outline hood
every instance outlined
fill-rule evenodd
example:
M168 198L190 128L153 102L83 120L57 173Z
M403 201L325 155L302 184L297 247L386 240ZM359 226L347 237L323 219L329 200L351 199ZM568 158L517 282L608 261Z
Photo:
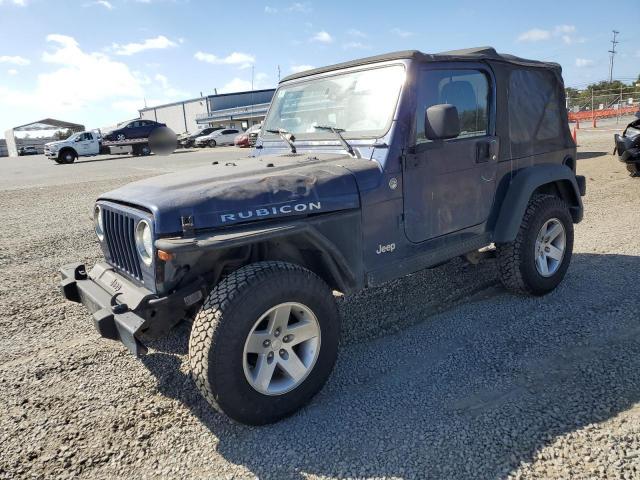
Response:
M377 162L352 158L346 155L326 154L273 155L216 162L206 166L138 181L102 195L99 200L108 200L141 207L153 213L155 234L161 236L182 232L181 217L191 217L195 229L211 228L268 219L321 213L356 208L360 205L357 183L352 170L378 170Z
M62 145L67 143L67 140L57 140L59 141L54 141L45 143L44 145L49 147L58 145Z

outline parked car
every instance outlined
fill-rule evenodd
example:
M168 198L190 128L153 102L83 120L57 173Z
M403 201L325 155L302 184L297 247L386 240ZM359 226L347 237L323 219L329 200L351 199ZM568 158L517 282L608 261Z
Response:
M263 424L283 419L308 403L328 379L338 354L341 322L333 291L348 295L463 256L470 259L487 251L495 258L496 276L509 291L542 297L560 285L571 263L575 223L582 221L586 177L576 175L576 145L569 130L560 65L496 53L491 47L430 54L414 51L389 53L290 75L281 81L269 109L255 155L138 181L101 195L94 206L95 234L105 257L90 270L81 261L61 267L61 286L66 299L84 304L92 315L88 319L103 337L121 341L135 356L146 353L144 342L164 335L182 319L190 319L189 366L197 388L212 407L242 423ZM552 300L529 302L531 308L548 309L550 316L559 295ZM384 350L384 338L377 343Z
M249 138L247 134L245 133L239 133L234 139L234 146L242 148L251 146L249 144Z
M18 148L18 153L20 156L33 155L37 155L38 153L35 147L33 146L23 146Z
M620 161L626 164L626 167L632 177L640 177L640 111L636 115L637 119L629 123L621 135L617 134L614 135L615 148L614 149L614 154L617 152Z
M184 148L190 148L194 146L196 139L210 134L215 131L223 129L225 127L207 127L200 130L184 136L182 139L179 139L179 144Z
M261 128L261 124L258 124L251 127L243 133L239 134L234 140L234 145L238 147L250 147L256 144L257 137Z
M224 128L226 129L217 130L207 135L202 136L196 139L195 146L200 147L207 147L205 146L214 147L224 145L233 145L235 137L240 133L240 130L233 128Z
M111 131L103 135L103 140L114 141L122 141L130 139L148 138L153 131L154 130L159 127L166 127L166 124L157 122L150 120L144 120L138 119L119 125L117 129Z

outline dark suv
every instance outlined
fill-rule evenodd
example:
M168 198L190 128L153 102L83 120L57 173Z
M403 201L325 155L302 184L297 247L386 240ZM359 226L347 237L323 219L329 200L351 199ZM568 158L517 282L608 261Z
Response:
M542 296L560 284L571 262L575 223L582 221L585 178L575 174L576 147L569 132L560 66L496 53L491 47L435 54L407 51L371 57L295 74L282 80L274 96L252 158L215 164L133 183L100 196L95 206L95 230L106 259L88 271L82 263L62 267L62 288L66 298L86 305L101 336L122 341L135 355L145 353L144 341L162 335L183 318L193 321L189 343L190 370L199 390L213 407L241 422L256 424L273 422L298 410L319 391L331 372L337 355L340 322L332 291L348 294L484 249L494 253L501 281L509 291Z
M104 140L111 141L122 141L132 139L148 138L155 129L159 127L166 127L166 124L157 122L151 120L147 120L137 119L139 120L134 120L120 126L116 129L107 133L103 137Z

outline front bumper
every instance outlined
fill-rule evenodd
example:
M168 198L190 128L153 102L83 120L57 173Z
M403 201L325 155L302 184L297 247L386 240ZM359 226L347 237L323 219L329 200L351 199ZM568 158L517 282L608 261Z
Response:
M60 285L64 297L68 300L84 304L92 314L94 326L102 337L120 341L136 356L144 355L147 349L136 336L140 331L146 320L133 312L127 304L118 302L118 297L126 293L124 283L114 283L122 279L113 278L115 293L108 292L100 283L89 276L83 264L78 263L63 266L60 270L62 280Z
M118 273L106 263L97 263L89 273L82 263L64 265L60 270L62 279L60 285L64 297L68 300L84 304L92 314L94 326L102 337L114 340L120 340L135 356L142 356L148 351L143 342L144 339L156 338L165 334L180 321L202 301L207 293L205 280L201 278L167 296L161 297L144 288L134 284Z
M635 163L640 162L640 147L638 145L636 140L616 134L614 136L615 149L614 152L617 152L619 161L626 163Z

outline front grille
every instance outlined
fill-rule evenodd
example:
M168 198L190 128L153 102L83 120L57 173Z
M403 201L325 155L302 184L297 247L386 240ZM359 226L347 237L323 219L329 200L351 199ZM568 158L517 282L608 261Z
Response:
M138 256L135 244L135 219L124 213L103 208L103 213L104 233L109 252L110 259L113 266L135 278L142 281L142 273Z

